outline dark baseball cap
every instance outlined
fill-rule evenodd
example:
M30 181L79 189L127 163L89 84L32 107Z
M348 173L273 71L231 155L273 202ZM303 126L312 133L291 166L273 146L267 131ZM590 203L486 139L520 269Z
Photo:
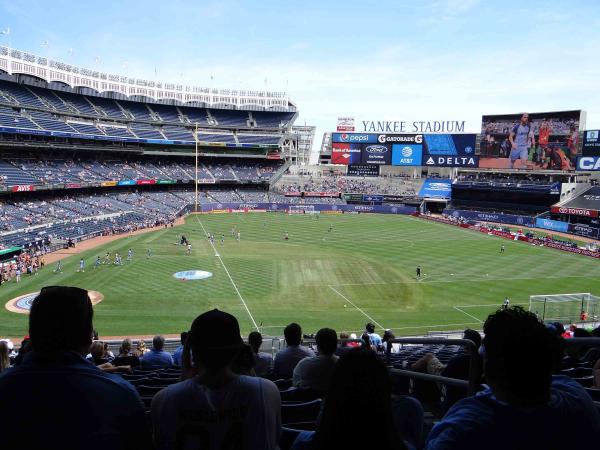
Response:
M199 349L212 350L241 348L243 344L240 331L239 324L236 318L232 315L217 309L213 309L198 316L193 322L191 328L192 342L193 347Z

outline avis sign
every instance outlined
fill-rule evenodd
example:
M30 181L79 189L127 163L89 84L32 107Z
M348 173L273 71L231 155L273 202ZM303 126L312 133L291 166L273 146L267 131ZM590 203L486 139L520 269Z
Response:
M11 192L28 192L36 190L34 185L16 185L11 187Z

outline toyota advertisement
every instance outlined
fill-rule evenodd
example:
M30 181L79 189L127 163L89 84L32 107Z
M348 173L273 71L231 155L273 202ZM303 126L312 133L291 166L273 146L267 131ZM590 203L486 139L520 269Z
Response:
M361 133L332 133L332 163L337 164L387 165L406 166L459 167L468 167L477 168L479 164L479 158L475 153L476 134L383 134ZM360 145L360 158L355 154L359 152L358 145Z

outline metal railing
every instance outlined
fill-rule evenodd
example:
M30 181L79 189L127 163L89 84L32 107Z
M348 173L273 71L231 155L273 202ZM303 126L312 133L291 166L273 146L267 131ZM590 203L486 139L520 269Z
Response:
M466 389L469 395L474 395L477 389L478 382L481 378L481 369L480 365L474 363L474 358L477 353L477 348L472 340L462 339L428 338L398 338L387 341L386 358L388 365L391 363L391 352L393 343L404 344L437 345L435 344L448 345L460 345L468 350L467 354L470 354L469 363L469 377L468 381L462 380L403 369L393 368L389 370L393 374L420 380L437 382L443 384Z

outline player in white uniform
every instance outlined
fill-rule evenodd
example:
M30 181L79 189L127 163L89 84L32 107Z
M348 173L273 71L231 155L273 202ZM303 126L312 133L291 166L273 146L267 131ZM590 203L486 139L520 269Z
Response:
M237 242L240 242L241 236L241 234L238 230L236 238Z
M186 252L185 254L187 255L191 255L192 247L192 246L189 242L187 245Z
M132 249L130 248L128 251L127 261L130 262L132 261L133 253Z
M84 268L85 264L84 260L82 257L79 262L79 270L78 268L77 272L85 272Z

